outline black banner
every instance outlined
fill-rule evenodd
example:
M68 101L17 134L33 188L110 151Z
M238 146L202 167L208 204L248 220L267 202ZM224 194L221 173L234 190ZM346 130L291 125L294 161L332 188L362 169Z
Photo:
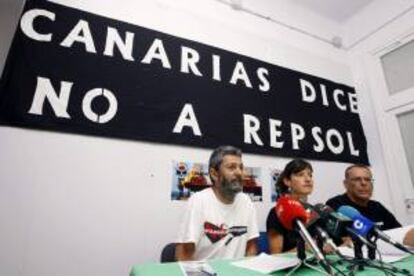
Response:
M264 62L214 47L48 2L27 1L12 44L0 84L0 124L8 125L173 144L212 148L224 144L238 146L245 152L272 155L336 161L368 163L365 138L359 117L356 95L352 87Z

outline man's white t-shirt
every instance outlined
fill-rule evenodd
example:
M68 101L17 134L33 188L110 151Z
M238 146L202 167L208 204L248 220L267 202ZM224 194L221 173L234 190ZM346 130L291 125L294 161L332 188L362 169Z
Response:
M245 256L247 240L259 237L256 215L256 210L251 200L246 194L240 193L236 194L233 204L225 204L218 200L212 188L208 188L192 195L189 200L178 235L177 243L195 243L195 249L194 260L203 260L217 258L239 258Z

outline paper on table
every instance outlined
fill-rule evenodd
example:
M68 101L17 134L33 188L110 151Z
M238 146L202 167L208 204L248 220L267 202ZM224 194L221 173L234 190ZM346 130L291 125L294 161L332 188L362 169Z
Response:
M213 276L218 274L213 270L213 269L207 262L203 261L190 261L186 262L180 262L179 264L184 276Z
M382 260L382 261L386 263L390 263L398 261L403 259L409 256L409 254L401 251L391 250L393 248L389 247L385 250L386 245L383 246L385 247L379 246L378 247L381 254ZM351 257L354 258L354 250L353 248L345 247L341 247L343 246L339 247L339 251L345 256ZM368 258L368 255L366 247L363 247L363 254L364 258ZM378 253L376 253L376 259L380 260L379 259Z
M264 254L266 253L261 253L260 255L246 259L238 261L232 262L231 264L236 266L253 270L263 273L270 273L275 271L282 270L288 268L293 267L299 264L300 260L295 256L290 257L286 257Z

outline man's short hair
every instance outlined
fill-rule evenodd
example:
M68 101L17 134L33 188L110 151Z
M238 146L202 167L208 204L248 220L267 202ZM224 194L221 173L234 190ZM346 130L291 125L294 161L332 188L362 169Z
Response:
M220 146L214 150L210 157L209 162L209 172L212 167L216 170L218 170L224 158L224 156L229 155L234 155L240 157L242 156L242 151L239 149L235 147L227 145L224 146ZM210 174L210 178L213 183L213 180Z
M354 164L352 165L347 167L345 171L345 179L348 179L349 175L349 171L353 169L354 168L359 168L368 169L366 170L371 171L369 166L364 164Z

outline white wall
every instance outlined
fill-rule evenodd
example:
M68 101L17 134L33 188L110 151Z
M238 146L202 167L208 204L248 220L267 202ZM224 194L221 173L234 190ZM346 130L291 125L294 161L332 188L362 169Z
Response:
M385 34L381 39L388 39L396 35L396 33L390 33L385 30L389 24L395 24L399 25L399 30L403 29L405 24L401 24L401 17L406 15L406 12L413 8L414 2L413 0L396 0L392 1L384 0L376 0L369 3L366 7L349 19L348 19L344 28L344 40L346 47L353 47L353 51L365 47L375 39L375 37L381 37L380 33Z
M211 150L155 144L4 127L0 127L0 275L79 275L126 275L133 264L158 260L162 246L174 239L185 202L170 202L171 160L190 160L207 162ZM198 1L196 5L191 0L171 1L114 1L92 0L88 1L61 0L55 1L96 13L221 48L349 85L354 85L347 53L314 39L231 9L215 1ZM312 161L315 172L316 188L310 202L323 202L332 195L342 192L343 171L347 164ZM375 170L385 171L381 157L375 153L380 151L375 124L375 117L369 114L372 110L361 108L368 137L369 153ZM288 159L245 154L244 159L245 165L262 167L264 175L263 183L268 185L269 181L266 171L275 166L282 168ZM260 227L264 231L266 216L272 205L270 201L270 187L264 185L264 202L257 204ZM378 180L376 192L387 205L390 201L385 178Z
M16 25L17 25L18 17L22 8L23 1L16 1L8 0L0 3L0 37L1 35L0 44L0 71L1 73L4 65L8 50L9 49Z
M389 96L383 74L383 70L380 63L380 55L392 50L391 46L395 47L404 43L413 38L414 30L414 0L399 0L394 3L382 6L376 4L373 8L375 17L381 16L391 18L381 28L377 28L352 48L349 52L356 89L365 92L360 94L361 101L369 112L364 112L363 116L374 123L365 125L365 131L378 133L379 137L371 142L371 146L381 150L371 151L370 158L377 161L384 169L376 168L377 178L383 179L385 184L377 194L395 213L402 223L409 224L414 223L414 214L406 208L405 199L414 198L413 184L410 177L405 156L398 124L395 115L398 111L397 101ZM352 18L347 26L351 29L360 24L362 19L369 15L366 10ZM361 29L367 28L374 29L370 23L349 35L355 37L360 36ZM400 107L414 101L413 94L410 101L398 101ZM396 12L394 4L404 8L404 12ZM389 110L393 103L394 111Z

